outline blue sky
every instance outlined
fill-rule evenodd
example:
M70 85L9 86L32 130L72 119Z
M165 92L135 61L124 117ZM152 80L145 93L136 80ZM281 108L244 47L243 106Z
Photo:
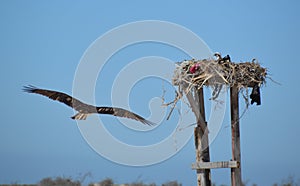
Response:
M176 155L165 161L151 166L135 167L120 165L103 158L94 151L83 138L75 122L69 118L73 113L71 109L42 97L26 94L21 91L23 85L32 84L37 86L71 93L75 73L81 58L88 47L99 37L115 27L135 21L154 20L168 21L184 26L202 38L212 50L231 55L233 61L246 61L256 57L269 71L270 76L282 85L279 85L268 80L267 85L262 88L262 106L251 106L241 121L242 169L243 179L259 185L270 185L292 174L300 179L299 143L300 137L299 101L300 89L298 85L300 65L297 58L300 40L299 2L295 0L281 1L237 1L233 0L195 1L138 1L134 0L101 2L97 1L0 1L0 41L0 57L1 61L0 82L2 86L1 97L0 152L0 183L34 183L45 177L60 176L71 176L75 178L89 171L92 175L87 181L98 181L109 176L119 183L138 181L162 183L171 180L177 180L185 185L196 185L196 175L190 166L195 160L193 139ZM180 51L157 44L139 44L122 50L113 56L105 67L104 72L98 76L96 91L96 102L100 105L111 105L110 90L116 71L136 59L145 56L162 56L174 61L181 61L187 56ZM132 109L142 115L149 116L148 102L151 98L162 94L162 82L151 78L136 85L130 99L130 104ZM230 159L230 128L226 127L229 121L228 111L223 126L218 136L211 146L211 160L216 161ZM213 182L230 184L230 170L215 170L212 175ZM109 129L124 138L130 134L124 129L106 125ZM166 133L151 131L152 138L159 139ZM115 120L110 117L103 117L103 121L109 123ZM137 141L143 142L143 134L136 134ZM128 137L130 142L134 142L135 135ZM167 98L171 99L173 92L169 90Z

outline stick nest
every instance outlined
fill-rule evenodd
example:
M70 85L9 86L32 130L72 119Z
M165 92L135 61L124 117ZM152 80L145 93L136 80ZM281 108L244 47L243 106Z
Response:
M254 87L258 85L260 87L263 83L264 85L267 73L267 69L262 67L256 60L252 60L252 62L233 63L229 60L219 60L209 59L197 60L193 59L191 60L185 60L181 62L177 62L177 64L172 81L174 86L179 86L183 83L186 83L190 86L200 88L204 86L210 86L214 88L220 85L236 86L240 89L243 88Z

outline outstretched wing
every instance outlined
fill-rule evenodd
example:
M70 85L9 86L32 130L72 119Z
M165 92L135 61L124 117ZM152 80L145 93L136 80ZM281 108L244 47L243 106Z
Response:
M156 124L152 122L147 120L144 118L132 112L125 109L113 107L97 107L97 112L100 114L108 114L113 115L118 117L122 117L132 119L140 122L144 124L150 125L154 125Z
M91 106L84 103L64 93L50 90L36 88L36 87L30 85L28 86L24 86L23 91L30 93L34 93L42 95L54 100L61 102L75 109L75 110L81 112L90 109ZM95 107L93 107L95 111L96 111Z

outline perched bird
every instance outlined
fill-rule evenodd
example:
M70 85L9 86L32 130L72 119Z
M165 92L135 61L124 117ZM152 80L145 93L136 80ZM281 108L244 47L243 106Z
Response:
M260 89L259 85L257 84L256 83L252 89L252 91L250 95L251 100L251 104L255 103L255 101L257 105L261 105Z
M231 62L231 59L229 55L227 55L221 59L225 62Z
M223 64L225 62L231 62L231 59L229 55L226 55L226 56L222 58L221 54L218 52L217 52L213 55L217 58L216 59L219 64Z
M77 114L71 117L72 119L79 120L84 120L86 119L88 115L97 113L100 114L106 114L113 115L118 117L122 117L131 119L136 120L144 124L150 125L154 125L154 123L145 119L142 117L130 111L121 108L111 107L101 107L89 105L82 102L64 93L51 90L40 89L33 86L24 86L23 92L24 91L30 93L34 93L42 95L47 97L53 100L56 100L65 104L70 107L79 112Z
M219 52L215 52L217 53L214 53L214 55L216 58L218 62L222 60L221 54Z

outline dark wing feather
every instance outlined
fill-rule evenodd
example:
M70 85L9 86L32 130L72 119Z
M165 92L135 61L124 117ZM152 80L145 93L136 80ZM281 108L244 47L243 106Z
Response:
M42 95L54 100L61 102L71 107L80 112L83 111L87 110L87 108L91 107L91 106L84 103L64 93L50 90L36 88L36 87L30 85L28 86L24 86L23 91L30 93L34 93ZM93 107L94 109L95 111L95 107Z
M147 120L144 118L132 112L125 109L113 107L97 107L97 109L98 113L103 114L108 114L113 115L118 117L122 117L132 119L140 122L144 124L150 125L154 125L156 124L152 122Z

